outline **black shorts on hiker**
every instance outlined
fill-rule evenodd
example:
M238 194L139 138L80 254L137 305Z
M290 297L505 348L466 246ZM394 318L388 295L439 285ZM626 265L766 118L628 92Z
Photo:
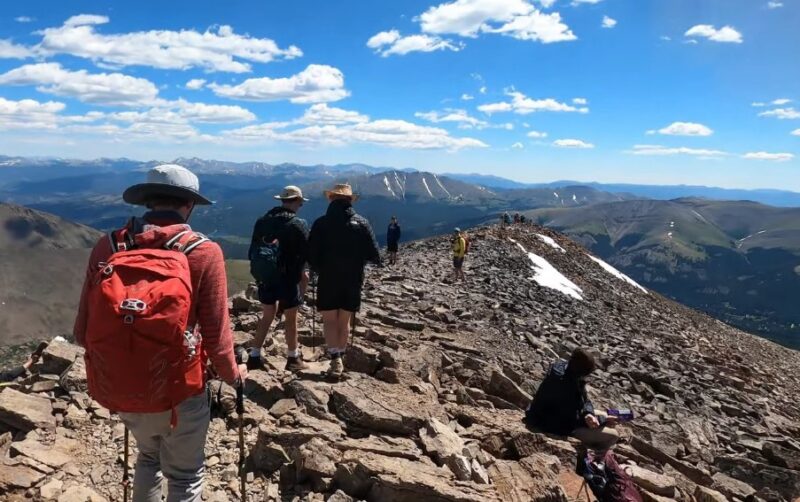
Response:
M397 242L388 242L387 245L388 252L393 253L397 253L398 251L398 247L399 247Z
M285 310L297 307L302 304L302 298L299 284L291 281L282 279L276 284L259 284L258 289L258 299L264 305L274 305L277 301L280 309Z
M453 264L456 269L461 269L463 265L464 261L464 257L454 257L453 260Z
M361 303L361 289L350 286L338 284L327 284L324 280L319 281L317 293L317 310L320 311L339 310L339 309L351 312L355 312L359 311Z

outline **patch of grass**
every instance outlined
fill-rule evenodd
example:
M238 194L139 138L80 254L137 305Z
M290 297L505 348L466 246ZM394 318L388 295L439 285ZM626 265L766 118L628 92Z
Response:
M249 260L229 259L226 262L226 268L228 284L228 295L230 296L246 289L249 283L253 281L249 269Z

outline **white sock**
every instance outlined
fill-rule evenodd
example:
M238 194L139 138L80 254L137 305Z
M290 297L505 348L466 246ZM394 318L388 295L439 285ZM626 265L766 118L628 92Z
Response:
M339 349L335 348L328 348L328 353L331 355L337 354Z
M260 358L261 356L261 348L252 348L250 351L249 356L255 358Z
M287 357L290 358L295 358L299 357L299 353L300 353L299 349L297 350L291 351L287 351Z

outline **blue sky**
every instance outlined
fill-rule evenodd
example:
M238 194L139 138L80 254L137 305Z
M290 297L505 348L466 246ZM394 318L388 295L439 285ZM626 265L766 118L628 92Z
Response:
M0 154L89 158L125 156L143 160L195 156L206 158L314 164L353 162L445 172L479 172L528 181L567 179L614 182L703 184L728 187L800 189L800 15L800 1L791 0L481 0L382 2L370 1L261 1L3 2L0 18Z

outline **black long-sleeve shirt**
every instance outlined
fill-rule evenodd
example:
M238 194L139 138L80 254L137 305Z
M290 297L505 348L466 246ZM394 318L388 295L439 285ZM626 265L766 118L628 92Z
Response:
M562 361L552 364L547 375L538 388L535 396L526 413L526 421L528 425L549 433L563 435L568 435L578 427L586 426L584 420L587 415L594 414L594 407L586 392L585 385L571 373L567 369L567 362Z

